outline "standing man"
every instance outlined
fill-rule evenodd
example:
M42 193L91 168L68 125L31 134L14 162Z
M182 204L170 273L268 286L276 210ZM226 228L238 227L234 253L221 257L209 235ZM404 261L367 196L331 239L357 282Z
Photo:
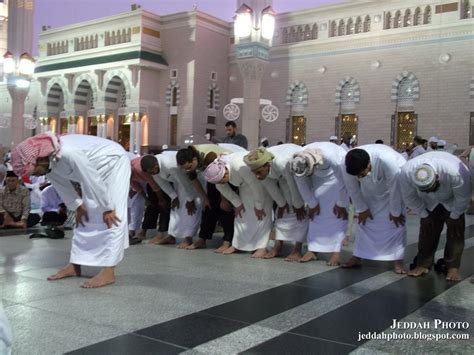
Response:
M70 264L49 277L48 280L57 280L74 276L81 276L81 265L101 267L99 273L80 286L86 288L98 288L115 282L115 267L123 259L124 249L128 247L127 214L127 205L130 177L130 161L124 149L115 142L94 136L70 134L58 138L50 133L44 133L27 139L16 146L12 153L12 165L17 174L22 175L46 176L58 193L68 209L76 211L76 227L73 232ZM78 194L71 181L81 185L82 197Z
M430 137L428 141L429 146L427 150L428 151L436 151L438 149L438 145L439 139L437 137L433 136L434 137Z
M278 206L275 221L275 244L273 249L264 257L271 258L278 256L281 252L284 241L290 241L294 243L294 248L290 255L284 260L289 261L297 261L302 257L301 252L303 242L305 241L308 228L308 222L305 216L304 202L292 175L290 166L292 155L301 150L300 146L293 144L283 144L266 149L264 148L259 148L252 151L244 157L244 162L251 170Z
M352 135L349 133L345 133L343 137L343 141L340 146L346 151L349 151L352 147Z
M389 261L394 261L394 271L400 274L404 273L403 260L406 243L406 232L404 210L398 178L402 167L406 161L400 154L388 146L376 144L368 144L349 151L345 158L346 173L344 175L345 183L358 215L358 227L355 233L355 243L352 258L342 267L352 267L360 265L362 259Z
M447 268L446 280L457 281L462 280L459 271L464 244L465 212L469 205L471 198L471 187L469 170L456 156L445 152L429 152L407 162L401 171L400 180L403 198L408 207L420 215L420 226L418 252L415 268L407 274L416 277L428 273L434 261L434 257L444 225L447 225L447 239L444 254L444 258Z
M329 142L339 145L339 141L338 137L333 135L334 136L330 136L329 138Z
M426 153L426 151L423 146L423 145L425 141L426 140L419 136L415 136L413 140L413 147L409 156L409 159L412 159L417 157L422 154Z
M246 149L248 149L248 143L247 138L243 135L239 133L237 133L237 127L234 121L228 121L225 125L226 136L223 141L225 143L229 143L237 145L242 147Z

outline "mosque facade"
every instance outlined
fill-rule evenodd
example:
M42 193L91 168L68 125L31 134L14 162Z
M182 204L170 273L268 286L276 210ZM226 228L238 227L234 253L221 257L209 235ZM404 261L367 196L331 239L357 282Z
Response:
M362 144L381 139L400 149L406 148L415 135L437 136L462 148L474 143L474 24L472 3L466 0L454 1L425 0L415 1L398 0L388 2L359 1L293 12L278 14L269 62L262 77L262 99L270 100L279 110L279 118L271 123L261 120L259 137L268 137L271 145L281 141L303 143L349 134ZM40 35L36 72L26 102L25 113L36 117L37 127L24 133L52 130L57 133L76 133L96 135L116 140L131 151L146 151L151 147L165 144L173 146L184 144L185 137L224 136L223 107L233 99L243 97L243 85L234 46L233 24L198 11L161 16L133 5L129 12L54 29L44 27ZM5 83L0 85L0 114L8 114L11 105ZM2 119L1 142L8 142L9 126Z

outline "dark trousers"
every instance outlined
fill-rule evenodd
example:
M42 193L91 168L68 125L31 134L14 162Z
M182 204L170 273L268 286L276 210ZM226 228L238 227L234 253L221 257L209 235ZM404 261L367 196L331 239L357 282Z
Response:
M30 228L37 224L38 224L41 219L41 217L37 214L29 214L27 221L27 228ZM21 220L21 215L16 217L10 214L9 214L14 221L16 222L20 222ZM4 215L2 214L0 214L0 224L1 226L4 222ZM9 212L4 212L7 213Z
M142 229L155 229L157 226L158 217L159 217L158 230L160 232L164 232L168 231L169 222L170 218L171 204L170 198L163 192L166 202L166 206L164 208L160 207L158 197L147 183L146 188L148 197L150 204L146 207L142 224Z
M429 212L429 218L420 220L419 245L418 246L417 265L427 268L430 268L434 262L434 257L438 246L441 233L446 222L447 226L447 238L444 253L444 257L447 268L459 268L461 263L461 259L464 247L464 240L465 218L464 214L459 217L455 223L447 223L450 213L440 203L433 211Z
M215 230L218 221L220 221L224 231L224 235L223 240L231 242L233 237L234 227L234 213L232 209L230 212L225 211L220 208L221 195L214 184L207 183L207 195L212 209L205 208L202 214L199 236L202 239L211 239Z
M62 214L52 211L48 211L50 212L45 212L42 217L41 224L44 225L63 225L67 218L67 214L63 213Z

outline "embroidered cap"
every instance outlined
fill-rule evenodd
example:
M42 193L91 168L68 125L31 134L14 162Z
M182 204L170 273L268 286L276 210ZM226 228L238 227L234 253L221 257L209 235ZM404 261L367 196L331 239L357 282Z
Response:
M434 169L430 165L426 164L422 164L417 168L412 176L412 180L417 189L421 191L426 191L431 189L436 182L436 173Z

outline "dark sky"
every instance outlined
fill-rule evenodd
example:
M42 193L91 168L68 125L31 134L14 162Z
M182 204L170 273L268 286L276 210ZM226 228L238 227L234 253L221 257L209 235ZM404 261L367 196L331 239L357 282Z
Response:
M89 20L95 19L129 11L132 3L140 4L142 8L163 15L178 12L193 10L193 4L197 4L199 10L210 14L228 21L231 21L235 11L237 2L234 0L36 0L35 19L34 48L33 53L37 55L37 47L38 35L42 25L49 25L53 28ZM343 0L273 0L273 8L279 13L316 7L318 6L343 2Z

